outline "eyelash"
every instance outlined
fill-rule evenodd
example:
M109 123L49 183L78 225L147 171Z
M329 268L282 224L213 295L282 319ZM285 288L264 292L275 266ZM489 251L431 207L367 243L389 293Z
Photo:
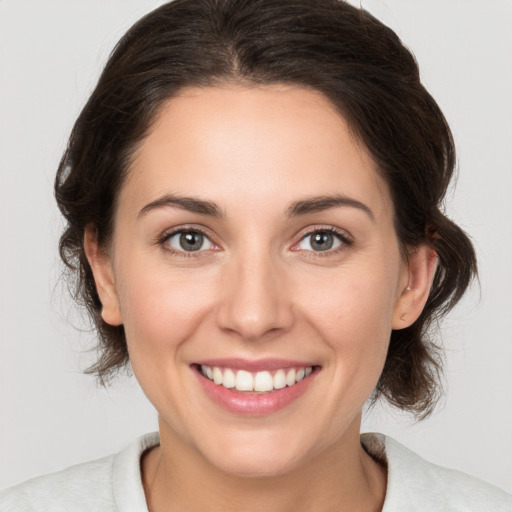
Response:
M178 234L191 233L196 233L201 235L207 239L213 246L217 245L211 241L211 237L205 233L202 229L190 226L191 227L184 226L165 233L157 240L158 245L160 245L164 251L174 256L185 258L193 258L199 255L195 253L202 253L206 251L202 250L196 251L191 251L177 250L169 246L167 243L172 237Z
M343 251L344 250L353 245L353 240L350 235L344 231L335 228L331 226L327 227L323 226L313 226L300 237L299 241L294 244L294 248L304 240L318 233L330 234L336 238L340 242L340 246L334 249L330 249L323 251L304 251L307 255L307 257L328 257ZM301 249L295 249L297 252Z
M298 253L301 249L292 249L304 240L318 233L322 233L329 234L335 237L342 245L334 249L330 249L323 251L303 251L308 254L308 257L325 257L331 255L336 254L353 245L353 240L346 232L339 230L331 226L327 227L321 226L314 226L300 237L299 241L294 244L291 250ZM217 246L206 233L202 229L194 227L186 227L186 226L164 233L156 242L167 252L175 256L185 258L191 258L196 257L201 253L205 252L205 250L192 251L178 250L169 247L167 243L172 237L178 234L189 233L196 233L201 235L207 239L215 247Z

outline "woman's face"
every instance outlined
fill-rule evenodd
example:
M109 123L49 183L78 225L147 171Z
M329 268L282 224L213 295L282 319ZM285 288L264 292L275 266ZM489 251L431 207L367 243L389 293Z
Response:
M142 388L159 413L162 437L218 468L237 475L273 475L283 473L350 442L358 435L361 409L374 388L384 365L391 329L403 327L410 270L403 260L393 225L393 207L387 187L364 148L352 136L344 120L320 93L285 85L247 88L233 86L187 89L164 105L154 125L136 152L118 201L112 249L95 272L107 323L124 324L132 368Z

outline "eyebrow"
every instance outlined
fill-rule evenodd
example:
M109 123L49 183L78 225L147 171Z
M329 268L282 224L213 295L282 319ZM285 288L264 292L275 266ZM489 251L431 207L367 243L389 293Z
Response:
M350 207L358 209L366 213L372 221L375 221L375 215L369 207L360 201L343 195L331 195L329 196L320 196L308 198L298 201L293 202L287 209L287 215L291 217L303 215L311 213L319 212L338 207Z
M286 211L288 217L299 216L319 212L338 207L349 207L356 208L366 213L372 221L375 221L375 217L371 209L366 205L360 201L343 195L333 195L331 196L317 196L293 202L289 206ZM172 194L167 194L143 206L138 214L138 218L156 209L166 207L176 207L188 211L217 218L224 218L225 215L219 205L213 201L203 200L197 198L176 196Z
M219 206L215 202L189 197L182 197L171 194L166 194L143 207L138 214L138 218L153 210L164 207L175 207L195 213L212 216L218 218L224 217L224 214Z

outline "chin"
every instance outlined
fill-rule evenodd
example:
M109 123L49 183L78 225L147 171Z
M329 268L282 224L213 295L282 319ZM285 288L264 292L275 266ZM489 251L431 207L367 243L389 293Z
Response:
M235 436L227 436L219 442L206 445L203 450L198 445L199 451L208 462L222 472L234 476L252 478L274 477L288 473L296 468L306 455L304 448L299 448L289 439L273 439L260 433L253 433L253 435L242 436L242 439L234 439Z
M259 478L274 477L284 475L290 472L297 467L299 461L285 460L281 459L277 461L275 457L261 457L253 458L249 460L245 458L232 458L226 457L219 461L215 464L218 469L224 473L237 477L248 478Z

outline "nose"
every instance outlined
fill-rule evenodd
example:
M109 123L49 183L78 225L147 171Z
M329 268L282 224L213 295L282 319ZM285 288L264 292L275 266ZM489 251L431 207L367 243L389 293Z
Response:
M269 338L289 330L294 322L293 302L283 269L271 256L251 254L246 257L240 257L225 269L225 273L222 277L222 290L220 294L221 300L217 314L217 323L222 330L235 333L246 341L255 341Z

